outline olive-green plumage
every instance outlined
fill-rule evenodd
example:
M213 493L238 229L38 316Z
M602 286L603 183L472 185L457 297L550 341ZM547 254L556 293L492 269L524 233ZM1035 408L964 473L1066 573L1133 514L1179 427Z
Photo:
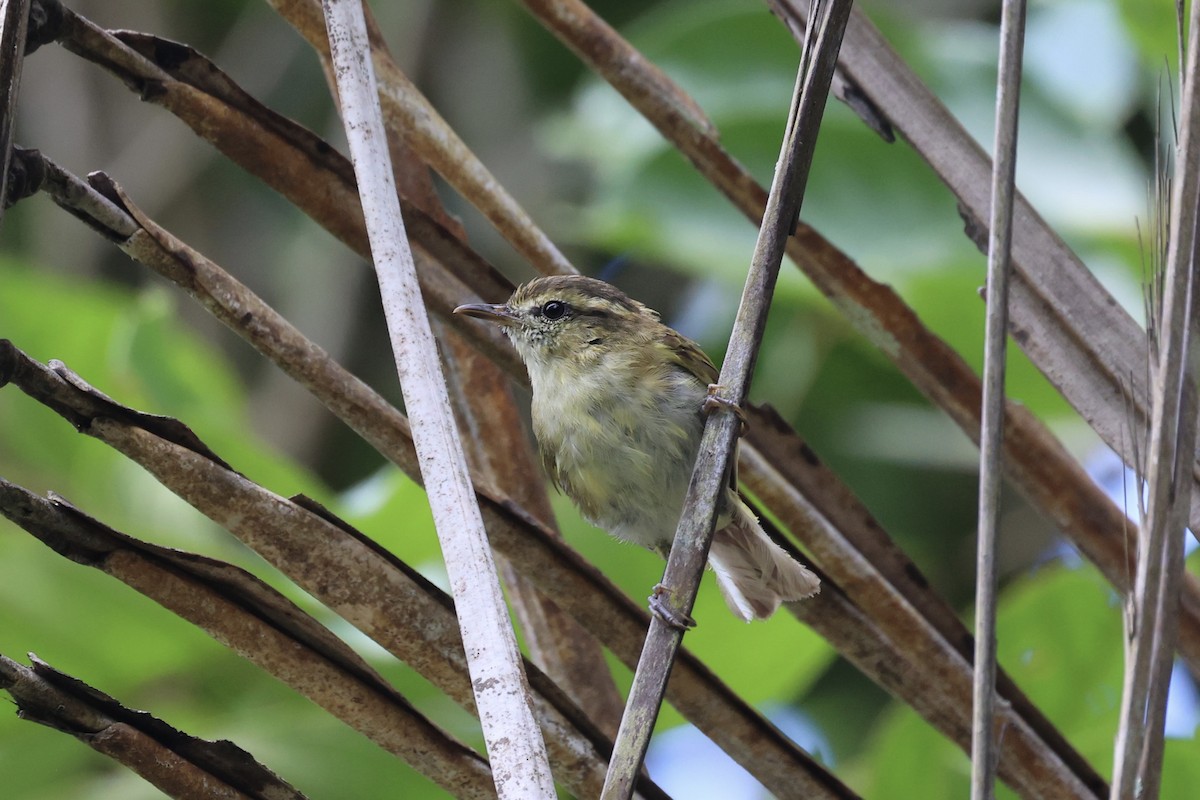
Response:
M552 481L575 502L586 519L615 536L666 555L676 530L702 434L704 404L719 372L697 344L660 322L659 315L605 282L580 276L557 276L537 279L519 287L505 305L465 305L455 311L501 324L527 367L533 392L532 419L543 463ZM798 600L817 592L819 580L767 537L733 487L723 496L709 560L729 607L743 619L762 618L772 614L782 600Z

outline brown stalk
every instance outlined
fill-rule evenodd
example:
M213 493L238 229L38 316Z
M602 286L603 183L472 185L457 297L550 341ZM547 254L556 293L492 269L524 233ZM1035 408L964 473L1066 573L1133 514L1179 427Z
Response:
M32 668L25 667L0 654L0 686L11 694L23 718L70 734L93 749L121 763L171 797L186 800L304 800L304 796L253 759L250 754L229 742L210 742L186 735L144 712L126 708L112 698L31 656Z
M391 132L403 132L405 143L410 147L487 218L500 234L536 269L545 274L571 273L576 271L553 243L486 168L396 65L383 46L377 31L373 31L375 39L372 44L373 65L381 86L380 98L386 122ZM319 0L268 0L272 7L309 42L325 64L329 64L328 44Z
M130 538L90 518L60 498L43 499L0 478L0 512L65 557L111 575L207 632L210 636L284 682L386 750L398 756L456 797L487 798L495 796L488 762L412 708L390 685L338 638L273 589L237 567L197 555L156 546Z
M30 6L30 0L10 0L0 5L0 220L2 220L4 211L10 204L10 168L12 161L16 114L21 76L25 55Z

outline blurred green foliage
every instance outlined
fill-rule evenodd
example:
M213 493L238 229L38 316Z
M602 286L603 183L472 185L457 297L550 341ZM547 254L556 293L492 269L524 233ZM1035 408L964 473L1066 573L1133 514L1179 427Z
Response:
M755 231L630 109L513 5L458 1L374 4L398 57L447 117L584 269L623 285L720 356ZM442 567L422 491L359 444L242 345L197 314L186 297L129 265L125 258L39 196L7 212L0 242L0 333L39 360L60 359L121 404L182 419L238 470L280 494L309 493L438 581ZM65 561L11 525L0 522L0 652L17 659L26 651L196 735L234 740L314 797L441 796L432 784L165 611L104 576ZM373 291L361 264L263 188L223 164L161 111L141 106L109 77L50 47L28 63L20 135L78 171L112 168L151 215L236 273L382 392L397 397ZM1161 65L1175 58L1171 3L1130 0L1070 0L1032 4L1018 183L1134 316L1140 316L1140 254L1134 218L1143 216ZM975 503L974 448L786 264L752 395L779 408L965 615L970 601ZM981 364L983 258L962 234L954 200L906 145L882 143L845 108L833 103L822 131L803 217L877 279L888 283L975 368ZM865 796L930 800L966 796L967 758L907 709L874 692L816 636L785 617L747 627L729 617L706 578L687 645L751 703L792 704L818 721L835 771ZM1005 585L1000 616L1001 663L1095 766L1107 775L1120 690L1122 641L1118 606L1090 566L1030 568L1054 548L1057 533L1013 496L1003 529ZM234 561L262 576L358 646L421 710L464 739L480 745L474 721L129 463L9 386L0 392L0 474L37 492L57 491L99 520L137 537ZM766 184L777 152L798 50L763 4L749 0L670 0L651 4L606 0L595 7L700 102L733 154ZM339 143L341 135L314 57L263 4L224 0L220 13L187 2L78 3L101 24L139 27L199 46L256 94ZM982 143L990 141L996 38L994 2L895 4L878 1L866 7L894 45ZM68 738L0 714L0 769L8 794L28 800L158 796L141 781ZM590 530L560 497L556 505L567 539L635 598L643 596L661 574L661 561ZM1096 458L1098 442L1022 355L1011 354L1008 391L1058 431L1082 460ZM1199 780L1194 739L1169 742L1163 797L1186 798ZM480 250L518 280L529 273L447 192ZM96 135L71 139L59 105L34 90L50 81L83 97L74 111ZM661 728L682 722L667 708Z

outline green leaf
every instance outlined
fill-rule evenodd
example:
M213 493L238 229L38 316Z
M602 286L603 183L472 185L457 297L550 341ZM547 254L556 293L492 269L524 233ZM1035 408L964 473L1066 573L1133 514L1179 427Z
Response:
M1173 75L1178 75L1178 26L1174 2L1144 2L1140 0L1118 0L1118 6L1128 34L1139 51L1148 69L1158 71L1167 63ZM1190 11L1185 6L1185 22Z

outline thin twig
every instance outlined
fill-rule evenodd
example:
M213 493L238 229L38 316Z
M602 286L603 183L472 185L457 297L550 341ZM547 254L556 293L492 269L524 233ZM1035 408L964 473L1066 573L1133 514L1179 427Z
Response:
M361 0L324 0L323 6L344 120L397 368L435 524L456 603L457 614L497 790L501 798L554 798L555 790L542 735L533 714L531 698L515 636L451 411L450 401L400 213Z
M1193 324L1200 241L1196 228L1200 213L1200 49L1200 9L1194 6L1189 23L1187 61L1183 74L1179 138L1175 161L1157 354L1154 366L1150 442L1147 452L1148 510L1139 542L1132 628L1133 642L1127 665L1116 746L1112 798L1157 797L1161 776L1166 697L1178 632L1179 593L1183 576L1183 541L1192 489L1197 422L1197 393L1194 381L1197 339Z
M995 553L1001 501L1007 331L1011 235L1025 13L1025 0L1005 0L1000 31L1000 53L997 89L990 233L988 252L987 301L982 415L981 419L973 699L972 800L992 800L999 752L996 746L996 655L997 569Z
M814 44L802 53L780 157L720 379L720 390L728 401L739 404L744 401L787 239L796 224L844 26L851 6L850 0L835 0L824 7L810 40ZM717 510L716 499L724 488L739 423L732 413L713 414L705 424L700 452L662 582L666 602L685 617L690 614L712 538ZM629 797L647 748L682 632L656 616L652 621L626 707L602 797L611 800Z

